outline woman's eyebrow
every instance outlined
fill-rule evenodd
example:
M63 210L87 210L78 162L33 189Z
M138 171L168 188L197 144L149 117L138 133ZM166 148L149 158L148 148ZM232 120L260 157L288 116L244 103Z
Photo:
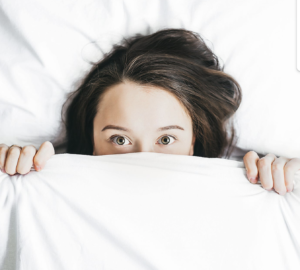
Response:
M120 126L112 125L108 125L106 126L101 130L103 131L108 129L123 130L121 131L131 132L131 130ZM173 129L177 129L184 130L183 128L177 125L169 125L171 126L167 126L159 128L157 131L161 131Z
M172 129L176 129L185 130L183 128L177 125L169 125L171 126L167 126L159 128L157 131L162 131Z

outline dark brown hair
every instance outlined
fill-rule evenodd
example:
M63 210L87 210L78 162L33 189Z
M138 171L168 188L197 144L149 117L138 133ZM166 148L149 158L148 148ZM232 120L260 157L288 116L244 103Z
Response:
M110 52L104 55L102 60L94 64L89 72L84 76L77 90L71 93L68 98L72 100L66 111L66 123L63 119L66 129L67 153L93 155L93 121L96 114L98 105L104 92L112 86L121 83L125 80L139 84L160 87L175 95L191 116L193 124L193 133L196 137L194 148L194 156L211 157L222 157L226 148L228 147L226 158L230 156L232 150L235 133L232 122L229 138L227 134L227 124L240 105L242 95L240 86L233 77L223 72L224 67L220 66L218 58L207 46L199 34L185 29L164 29L149 35L138 34L132 37L123 39L120 44L115 44Z

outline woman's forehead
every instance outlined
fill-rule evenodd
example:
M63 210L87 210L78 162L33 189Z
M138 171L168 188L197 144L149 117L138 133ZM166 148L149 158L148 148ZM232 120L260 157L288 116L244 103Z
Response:
M171 121L175 119L178 121L185 122L189 118L184 107L174 95L165 90L152 86L142 86L131 82L129 83L123 83L113 86L104 93L100 103L98 113L100 117L109 118L120 118L124 120L133 119L137 121L141 119L149 121L153 120L158 121L159 118L163 121Z

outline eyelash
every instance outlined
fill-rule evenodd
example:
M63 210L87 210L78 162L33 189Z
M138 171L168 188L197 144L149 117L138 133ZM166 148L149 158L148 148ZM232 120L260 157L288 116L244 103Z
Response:
M113 142L114 138L119 137L123 137L127 139L129 141L125 136L119 135L112 135L108 140L113 143L117 145L117 146L121 146L123 145L119 145ZM172 137L176 142L177 138L175 136L167 134L163 135L159 138L159 140L164 137L167 136ZM170 145L172 144L168 144L166 145ZM164 145L163 143L162 145Z

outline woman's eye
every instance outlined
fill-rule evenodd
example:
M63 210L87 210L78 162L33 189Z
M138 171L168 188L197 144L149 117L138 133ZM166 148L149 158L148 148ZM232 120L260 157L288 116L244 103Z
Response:
M129 145L124 143L127 141L128 141L130 145L130 142L123 136L116 135L116 136L111 137L109 140L114 143L118 145ZM176 140L178 140L173 136L169 135L165 135L159 139L159 144L167 145L171 144ZM160 142L161 140L161 144Z
M123 145L125 144L125 140L127 140L129 142L125 137L121 136L115 136L111 138L110 137L110 141L111 141L118 145Z
M176 138L172 136L168 135L164 135L166 136L161 137L159 141L161 140L162 143L160 143L166 145L171 144L174 140L175 142ZM169 140L172 139L173 141ZM171 141L171 143L169 142Z

